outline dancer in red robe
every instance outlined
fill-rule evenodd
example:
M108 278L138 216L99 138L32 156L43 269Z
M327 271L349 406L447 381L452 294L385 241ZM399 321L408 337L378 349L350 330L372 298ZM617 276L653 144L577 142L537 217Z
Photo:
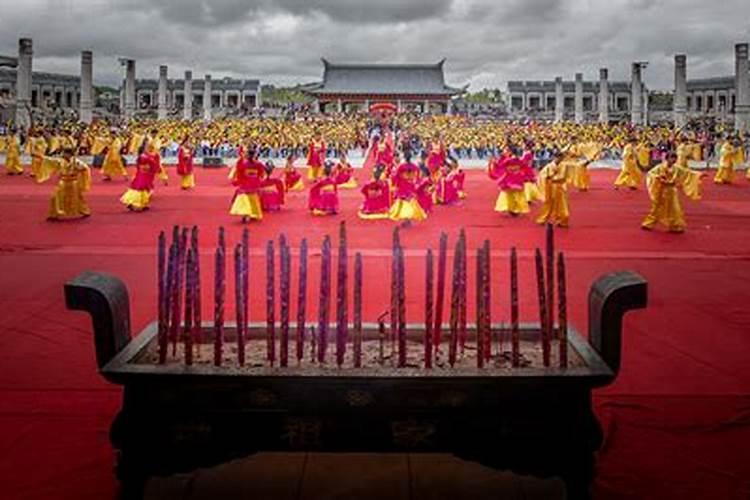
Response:
M427 214L417 198L417 188L420 175L419 167L411 162L411 154L407 151L404 155L404 162L400 164L392 177L392 183L394 191L393 196L394 200L390 210L389 216L391 220L408 222L415 221L421 221L427 219Z
M308 174L308 180L316 180L321 177L326 156L327 146L320 132L316 132L313 139L308 146L307 160Z
M495 205L495 211L500 212L506 212L513 216L524 214L529 212L529 208L524 189L524 184L528 175L523 170L524 163L520 160L516 158L509 158L498 164L491 176L497 182L500 192Z
M339 207L338 192L336 183L332 176L333 164L329 160L324 164L323 171L323 177L318 180L311 188L309 198L309 209L313 215L319 216L334 215L338 213Z
M189 190L195 187L194 169L193 160L193 150L187 137L180 145L178 152L178 157L177 172L181 179L181 189L185 190Z
M334 179L339 189L352 189L357 187L357 182L353 174L353 168L349 162L348 162L346 154L342 151L339 155L339 160L334 169Z
M154 182L156 175L165 176L161 162L156 141L152 140L145 143L142 153L138 156L136 164L136 174L128 189L119 200L130 210L138 212L146 210L150 208L151 197L154 189Z
M261 201L261 205L264 212L275 211L279 211L284 203L284 197L285 189L283 179L272 177L275 166L270 160L265 166L265 176L260 185L259 192Z
M373 172L373 180L363 186L361 190L364 200L358 212L359 218L367 220L388 219L391 202L390 195L390 190L388 182L381 179L383 173L385 169L383 165L378 165Z
M442 167L445 165L447 155L445 147L442 141L439 137L436 137L430 142L427 159L427 166L434 177L438 176Z
M240 216L243 223L253 220L262 220L263 216L263 211L259 191L260 187L265 171L264 165L256 158L256 151L254 147L249 147L238 160L234 170L234 176L232 181L236 188L232 203L230 210L230 214Z
M302 180L302 175L295 169L294 165L295 157L293 153L287 157L283 175L283 180L286 192L297 191L304 190L304 184Z

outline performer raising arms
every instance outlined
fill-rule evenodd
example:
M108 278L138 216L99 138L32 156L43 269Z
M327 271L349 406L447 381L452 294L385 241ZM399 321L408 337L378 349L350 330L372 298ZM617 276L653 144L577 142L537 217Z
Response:
M411 153L407 150L404 154L404 162L399 165L392 178L393 192L394 201L390 210L389 216L392 220L399 221L403 221L408 224L412 221L421 221L427 219L427 214L417 199L417 182L419 178L419 168L415 164L411 162Z
M529 141L525 141L525 148L521 159L521 171L524 177L524 193L528 203L532 203L538 201L543 201L544 197L538 186L534 166L535 156L533 146L533 142Z
M615 190L621 187L626 187L632 190L636 190L642 181L642 173L639 166L636 149L637 141L635 137L631 137L623 150L622 157L622 164L620 172L614 183Z
M195 187L194 169L193 160L194 151L189 141L189 138L186 137L179 146L178 155L177 173L181 176L181 190L189 190Z
M726 138L721 146L719 167L714 178L714 183L719 184L732 184L734 179L734 171L736 156L736 151L733 142L730 138Z
M294 165L295 157L294 153L290 153L287 157L285 167L284 166L283 179L284 185L286 192L297 191L304 190L304 184L302 180L302 175L295 169Z
M323 176L312 186L309 196L309 209L313 215L319 216L334 215L338 213L339 209L339 204L337 186L333 176L333 163L330 161L326 161L323 168Z
M240 216L243 223L247 223L250 220L262 220L263 216L262 204L259 193L261 182L265 172L265 166L256 158L257 152L254 146L250 146L244 151L242 156L238 160L235 167L232 182L236 188L232 203L230 210L231 215Z
M365 198L358 212L358 217L365 220L388 219L391 201L390 198L390 189L387 181L381 180L382 175L385 169L383 165L377 165L373 172L373 180L364 185L360 191Z
M143 143L142 151L137 158L136 167L136 174L128 189L119 200L130 210L138 212L146 210L150 207L151 196L154 189L154 180L157 175L165 179L166 174L162 168L158 144L156 140L148 140Z
M327 146L320 132L316 132L313 139L308 146L307 160L308 172L308 180L315 180L321 177L326 156Z
M353 168L347 159L346 153L342 151L339 154L339 159L334 169L334 179L339 189L352 189L357 187L357 181L353 174Z
M647 185L651 203L651 210L642 223L641 227L646 230L651 230L658 223L665 225L669 232L680 233L684 232L686 225L684 214L677 191L682 190L687 197L694 200L701 199L700 189L701 179L706 175L675 164L678 156L675 152L668 152L665 159L661 164L650 171L647 177Z
M571 170L571 162L565 159L566 154L561 151L556 153L553 161L544 167L540 174L540 182L543 187L544 196L545 200L540 214L535 221L539 224L555 224L561 227L567 227L569 223L569 210L567 192L567 185L572 174Z
M495 169L491 172L490 177L497 182L500 192L496 201L495 208L495 212L507 213L515 217L521 214L525 214L530 212L524 186L527 176L523 169L523 161L516 158L508 158L496 164Z
M265 177L260 184L260 195L262 208L264 212L273 211L279 211L284 203L284 199L285 189L283 179L272 177L275 166L270 159L265 165Z
M58 182L50 199L48 220L58 220L68 218L87 217L91 214L83 194L91 188L91 176L89 167L77 158L73 148L67 147L63 151L62 158L54 158L46 157L43 162L43 169L49 174L57 174Z

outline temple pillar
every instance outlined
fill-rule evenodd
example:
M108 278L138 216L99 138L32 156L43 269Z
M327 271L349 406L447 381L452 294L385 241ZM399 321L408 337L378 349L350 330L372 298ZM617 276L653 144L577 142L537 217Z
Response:
M167 97L168 77L168 67L162 64L159 68L158 94L157 99L158 107L157 116L159 120L165 120L168 115Z
M212 85L211 74L206 74L204 80L203 107L204 120L209 122L212 118Z
M342 113L343 111L343 104L341 98L337 99L337 111L338 113Z
M429 100L424 100L423 107L423 113L428 113L430 108L429 103L430 105Z
M19 40L19 47L18 62L16 78L16 107L15 122L18 127L22 129L28 129L31 125L31 101L32 69L33 43L31 38L23 38ZM40 86L39 93L39 99L41 99L42 91Z
M184 84L184 92L183 115L183 120L192 120L192 107L193 103L192 94L192 72L188 70L189 71L185 71Z
M750 71L750 63L748 57L748 43L742 43L735 46L736 76L736 86L735 93L736 97L735 106L735 130L739 132L745 132L750 131L750 80L748 72Z
M88 124L92 122L93 116L93 55L91 51L83 51L81 54L81 77L79 119L82 122Z
M124 90L124 117L127 119L131 119L134 117L136 108L136 91L135 87L136 75L136 64L134 59L128 59L125 61L126 69L126 74Z
M687 124L687 60L686 55L675 55L674 62L675 66L674 87L674 102L673 106L674 118L674 127L681 128Z
M609 122L609 104L610 100L608 78L608 68L600 68L599 95L598 102L599 122L605 124Z
M563 81L562 77L556 77L555 82L555 123L561 123L564 119L564 96Z
M575 108L575 122L580 124L584 122L583 92L583 73L576 73L575 78L575 94L574 98Z
M642 104L642 64L637 62L632 64L631 79L631 124L636 125L640 125L643 123Z

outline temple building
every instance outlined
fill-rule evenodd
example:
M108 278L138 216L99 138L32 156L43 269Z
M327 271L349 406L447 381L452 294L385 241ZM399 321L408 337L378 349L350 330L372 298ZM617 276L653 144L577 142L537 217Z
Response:
M76 76L33 71L32 75L31 90L31 108L44 108L55 107L65 109L77 109L80 101L80 77ZM5 67L0 67L0 97L15 97L17 76L16 70ZM6 66L11 66L10 61ZM1 60L0 66L4 66ZM2 58L8 60L13 58Z
M446 85L444 75L444 59L435 64L338 64L322 59L324 67L322 81L304 87L304 91L315 98L315 109L319 112L347 112L369 107L372 102L389 102L397 106L400 111L418 110L423 112L440 113L452 113L451 101L454 96L464 93L465 89L454 88Z

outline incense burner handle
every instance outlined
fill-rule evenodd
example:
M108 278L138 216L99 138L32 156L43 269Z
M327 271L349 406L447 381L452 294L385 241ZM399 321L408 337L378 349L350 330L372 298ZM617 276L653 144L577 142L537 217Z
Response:
M127 288L120 279L112 275L97 272L85 271L72 280L67 282L64 287L66 305L69 310L75 310L86 311L91 315L94 332L97 363L100 370L131 341L129 298Z
M616 376L619 372L621 361L621 346L622 320L626 312L632 310L646 308L648 300L648 282L636 272L624 271L605 275L601 277L592 285L589 295L589 342L599 354Z

